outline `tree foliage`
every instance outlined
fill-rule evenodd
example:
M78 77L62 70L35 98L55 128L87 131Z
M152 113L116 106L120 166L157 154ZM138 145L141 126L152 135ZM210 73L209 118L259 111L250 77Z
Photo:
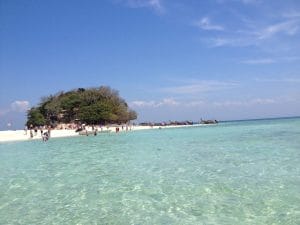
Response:
M46 121L44 117L40 111L39 108L31 108L28 113L27 127L28 126L32 125L35 126L39 126L44 125Z
M37 107L32 108L28 111L27 118L28 118L27 125L31 124L35 126L40 125L53 125L57 123L68 123L78 121L82 123L91 124L121 123L124 123L137 118L136 112L130 109L124 99L120 97L117 91L105 86L102 86L98 88L91 88L87 89L81 88L67 92L60 92L54 95L51 95L47 97L43 97Z

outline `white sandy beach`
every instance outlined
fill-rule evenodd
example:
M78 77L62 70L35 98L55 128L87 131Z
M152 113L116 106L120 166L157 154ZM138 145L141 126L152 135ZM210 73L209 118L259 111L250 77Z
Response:
M0 131L0 143L3 142L17 141L38 140L36 139L42 140L42 138L40 130L39 129L36 135L35 135L33 131L33 138L30 137L30 132L28 129L27 133L23 130L9 130L7 131ZM162 126L164 127L156 126L133 126L126 131L126 128L122 129L122 126L119 126L120 133L121 132L128 132L141 130L152 129L158 129L185 127L196 126L198 125L173 125L171 126ZM54 129L52 130L51 131L51 138L79 136L79 134L77 131L76 133L74 129ZM103 128L103 130L110 130L112 134L113 133L116 133L116 127L113 126L108 128ZM91 128L86 129L90 131ZM46 131L45 129L44 132Z
M27 134L26 134L24 130L14 130L16 131L10 130L12 131L0 131L0 142L13 141L19 141L34 140L38 139L42 140L42 137L40 131L37 132L37 135L34 134L32 139L30 136L30 132L28 129ZM76 136L79 134L74 131L76 130L51 130L51 138L62 137L67 137Z

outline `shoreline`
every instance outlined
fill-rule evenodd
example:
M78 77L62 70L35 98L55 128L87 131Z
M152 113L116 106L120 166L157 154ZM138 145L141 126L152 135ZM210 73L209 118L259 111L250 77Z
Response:
M39 129L36 135L34 134L33 138L30 137L30 132L28 129L27 133L23 130L7 130L5 131L0 131L0 144L6 142L26 141L37 140L41 140L42 142L42 136L40 131ZM178 128L187 127L206 126L202 124L195 124L193 125L180 125L158 126L131 126L131 129L125 130L127 129L121 129L122 126L119 126L119 132L130 132L142 130L161 129ZM53 129L52 131L51 129L50 139L53 138L59 138L70 137L81 136L83 135L79 135L79 132L75 132L75 129ZM105 131L109 130L111 134L117 134L115 125L114 126L106 128L102 130ZM100 131L98 131L97 135L102 135ZM47 130L43 130L44 133ZM92 130L87 130L90 131Z

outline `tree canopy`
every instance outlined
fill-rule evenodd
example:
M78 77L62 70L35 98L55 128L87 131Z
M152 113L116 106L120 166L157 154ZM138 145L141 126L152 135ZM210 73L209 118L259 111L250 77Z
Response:
M67 123L78 122L88 124L126 123L131 120L135 120L137 116L136 112L130 109L124 99L120 98L118 91L114 90L109 87L102 86L98 88L87 88L89 89L80 88L66 92L60 92L54 95L43 97L37 107L34 107L29 110L27 114L27 125L39 126L42 125L55 125L59 123Z

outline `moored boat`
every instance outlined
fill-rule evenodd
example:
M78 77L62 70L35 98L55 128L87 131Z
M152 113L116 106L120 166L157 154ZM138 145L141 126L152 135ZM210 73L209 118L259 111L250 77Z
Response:
M200 123L203 124L216 124L219 122L216 120L202 120L202 118Z
M80 132L79 130L79 135L88 135L86 136L91 135L96 135L100 133L109 133L112 131L110 130L102 130L104 131L99 130L101 131L97 130L92 131L90 130L81 130Z

